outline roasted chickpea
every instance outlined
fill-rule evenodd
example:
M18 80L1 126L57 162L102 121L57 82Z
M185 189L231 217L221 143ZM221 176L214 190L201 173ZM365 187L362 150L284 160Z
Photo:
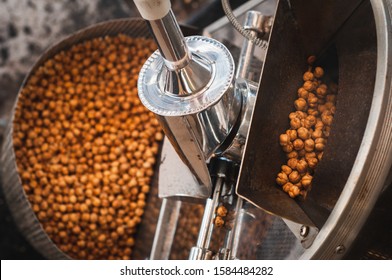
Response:
M291 129L297 129L301 127L301 120L298 118L295 118L291 119L290 123Z
M310 138L311 139L306 139L304 142L304 150L307 152L312 152L315 148L315 142L314 140Z
M287 183L288 181L288 177L286 173L282 172L280 172L277 177L276 180L276 181L279 185L283 185Z
M327 86L325 84L321 84L316 90L316 93L318 98L325 98L327 94Z
M295 185L290 182L289 182L284 185L282 187L283 190L288 193L293 187Z
M289 175L292 171L292 170L289 166L285 165L282 165L281 169L283 173L286 173L284 174Z
M221 205L217 208L216 212L218 216L225 217L227 215L228 211L226 207L222 205Z
M308 129L304 127L300 127L297 131L297 133L298 137L302 139L303 140L305 140L309 138L310 137L310 133Z
M314 72L314 77L319 78L320 78L324 75L324 71L323 68L319 67L315 67Z
M309 168L314 169L317 167L318 163L318 159L315 157L310 157L312 158L308 158L307 161Z
M286 131L286 133L289 137L290 139L290 141L294 141L297 137L297 131L292 129L290 129Z
M303 174L303 173L307 172L308 166L307 162L305 161L307 160L302 159L298 161L296 168L299 173Z
M305 99L305 101L308 97L309 92L302 87L298 89L297 94L298 92L298 97L301 98Z
M282 150L287 153L289 153L293 151L294 147L292 143L289 143L289 144L282 147Z
M289 145L291 142L290 143L290 139L289 135L285 134L281 134L280 137L280 145L283 146Z
M323 151L325 147L326 141L325 139L320 137L321 138L316 138L314 143L316 144L314 146L316 150L321 152L322 151Z
M296 151L302 150L304 148L304 144L303 140L299 139L295 139L297 140L293 141L293 146Z
M214 220L214 225L219 228L223 227L225 223L224 219L220 216L216 216Z
M331 126L333 119L332 113L331 112L327 110L326 112L325 110L321 116L321 118L324 124L328 126Z
M311 185L313 177L309 174L306 174L302 177L301 182L302 186L305 188L309 188Z
M310 66L313 65L316 60L316 56L312 55L311 57L310 55L307 59L307 62Z
M318 138L321 138L323 136L323 132L322 129L317 129L313 131L312 135L312 139L314 139L314 140Z
M304 73L303 78L304 81L312 81L314 78L314 74L312 72L308 71Z
M293 151L289 153L288 152L287 157L288 159L295 158L295 159L298 158L298 152L297 151Z
M297 197L300 193L300 188L299 190L298 186L294 185L290 190L289 192L289 196L292 198L293 198Z
M314 90L315 88L313 83L311 82L313 81L308 81L310 80L306 81L305 81L303 85L303 88L307 91L309 92Z
M306 111L307 109L307 104L306 100L302 98L298 98L294 103L294 105L296 109L296 110L301 111Z
M296 169L297 163L298 163L298 159L296 158L291 158L287 161L287 165L292 169Z

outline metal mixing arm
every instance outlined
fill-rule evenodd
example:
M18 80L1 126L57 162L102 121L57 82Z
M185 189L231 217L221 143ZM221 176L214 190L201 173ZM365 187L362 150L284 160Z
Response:
M241 110L241 94L233 91L234 71L234 63L231 55L224 45L210 38L195 36L184 38L170 8L170 1L137 0L135 2L143 17L147 20L159 48L148 60L140 72L138 86L139 95L142 103L156 115L161 124L166 135L181 158L195 176L199 184L207 188L210 195L212 186L207 163L230 133L235 125Z

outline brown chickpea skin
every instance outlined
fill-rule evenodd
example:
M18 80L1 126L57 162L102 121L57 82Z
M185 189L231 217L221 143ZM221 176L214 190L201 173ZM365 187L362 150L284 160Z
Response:
M303 173L307 172L308 166L307 162L305 161L307 160L302 159L298 161L296 168L299 173L303 174Z
M301 127L301 120L298 118L295 118L291 119L290 123L291 129L297 129Z
M277 177L276 180L277 184L279 185L283 185L287 183L288 181L288 177L286 173L282 172L280 172Z
M298 152L297 151L293 151L291 152L286 155L288 159L295 158L295 160L298 156Z
M294 185L295 184L293 184L290 182L289 182L284 185L282 187L283 190L288 193Z
M312 139L306 139L304 142L304 150L307 152L312 152L315 148L315 141Z
M309 92L302 87L298 89L297 94L298 92L298 97L301 98L305 99L305 101L308 97Z
M293 151L294 147L292 143L290 142L288 145L282 146L282 150L286 153L289 153Z
M143 215L150 182L154 172L154 163L163 134L155 117L143 106L138 98L136 85L140 68L144 62L156 48L151 40L140 38L132 38L121 34L114 37L95 38L73 46L49 59L34 72L21 93L15 115L13 136L18 168L25 191L35 213L42 226L56 245L73 259L129 259L133 250L133 238ZM132 144L136 147L131 153L127 150Z
M296 197L300 194L300 190L298 186L294 185L290 190L288 193L291 198L295 198Z
M306 174L302 177L301 182L302 186L305 188L309 188L311 185L313 177L309 174Z
M286 134L289 136L290 140L290 141L294 141L298 136L297 135L297 131L292 129L290 129L286 131Z
M318 159L315 157L311 157L313 158L308 158L307 161L309 168L314 169L317 167L318 163Z
M292 171L292 170L289 166L285 165L282 165L281 169L283 173L286 173L284 174L289 175Z
M300 127L297 131L297 134L300 139L305 140L309 138L310 137L310 133L308 129L304 127Z
M308 71L304 73L303 78L304 81L312 81L314 78L314 74L312 72Z
M313 91L315 87L314 86L314 85L311 81L307 80L309 81L305 81L303 85L303 88L307 91Z
M216 212L218 216L225 217L227 215L228 211L226 207L222 205L221 205L217 208Z
M302 98L298 98L294 103L294 105L296 109L296 110L301 111L306 111L307 109L307 104L306 100Z
M294 184L298 183L301 179L301 177L298 171L294 171L287 177L289 177L289 181ZM297 165L298 167L298 162Z
M327 94L327 86L325 84L321 84L316 90L316 93L319 98L325 98Z
M319 78L323 77L324 73L324 72L323 68L319 67L315 67L314 72L314 77Z
M298 163L298 159L296 158L290 158L287 162L287 166L288 166L292 169L296 169L297 163Z
M304 148L304 144L303 140L302 140L298 138L298 140L297 138L294 142L293 140L293 146L296 151L302 150Z
M291 143L290 141L290 137L286 134L281 134L280 137L280 144L281 146L285 146Z
M320 137L321 138L316 138L315 141L315 150L320 152L324 150L326 144L326 140L324 138Z
M318 138L321 138L323 136L323 132L322 129L318 129L318 128L312 132L312 139L314 139L314 140Z
M214 225L219 228L222 228L223 227L225 223L224 219L220 216L216 216L214 220Z

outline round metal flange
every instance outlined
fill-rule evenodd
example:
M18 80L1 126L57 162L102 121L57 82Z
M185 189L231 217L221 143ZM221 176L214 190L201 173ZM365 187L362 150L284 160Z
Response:
M138 89L141 102L151 111L160 116L182 116L200 112L218 102L231 86L234 76L235 65L232 56L225 46L216 40L199 36L186 37L186 41L190 53L195 57L207 63L206 67L211 68L211 77L209 82L201 89L190 95L183 96L173 94L166 92L162 87L161 75L166 66L162 57L157 50L145 63L139 74Z

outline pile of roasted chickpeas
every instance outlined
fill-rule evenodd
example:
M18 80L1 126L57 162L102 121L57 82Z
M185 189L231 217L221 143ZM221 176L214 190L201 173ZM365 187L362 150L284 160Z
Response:
M289 120L290 128L284 133L280 135L279 142L287 157L287 163L281 166L281 170L277 176L276 181L289 196L294 198L300 195L306 197L307 192L311 189L313 176L316 167L323 157L324 149L331 131L331 127L336 109L336 105L337 84L331 83L328 85L323 82L324 72L323 68L313 66L316 57L312 56L308 58L309 69L303 75L303 85L297 90L298 98L294 103L295 110L289 114Z
M149 192L160 141L163 137L160 127L153 114L142 105L137 95L137 81L140 67L156 48L152 40L119 35L112 37L96 38L73 46L69 49L59 53L47 61L33 73L20 95L15 113L13 139L17 165L23 187L32 208L46 233L59 248L71 257L77 259L130 259L135 241L134 235L144 213L146 197Z

